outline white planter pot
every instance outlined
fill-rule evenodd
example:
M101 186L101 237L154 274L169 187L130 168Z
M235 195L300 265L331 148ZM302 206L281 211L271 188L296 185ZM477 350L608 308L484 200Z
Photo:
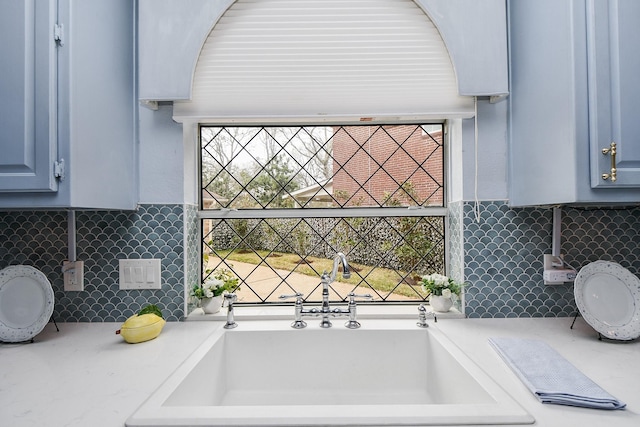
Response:
M222 295L211 298L205 298L201 299L201 306L205 314L213 314L219 312L222 306L223 302L223 298Z
M430 295L430 304L434 311L439 312L447 312L452 308L453 302L451 298L446 298L442 296L434 295Z

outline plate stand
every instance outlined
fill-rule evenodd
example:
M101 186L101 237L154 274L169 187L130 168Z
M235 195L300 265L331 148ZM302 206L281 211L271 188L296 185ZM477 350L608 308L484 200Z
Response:
M638 339L620 340L613 339L602 335L599 331L598 333L598 339L599 341L603 341L619 343L630 343L635 341ZM580 312L578 310L575 315L571 324L570 329L573 329L575 323L577 318L580 316Z

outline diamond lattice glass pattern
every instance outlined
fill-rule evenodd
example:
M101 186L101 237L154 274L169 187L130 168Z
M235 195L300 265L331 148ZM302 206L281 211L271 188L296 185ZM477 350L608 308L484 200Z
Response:
M444 206L442 125L426 125L287 127L201 127L202 157L202 209L230 208L235 209L258 208L318 208L409 206Z
M304 293L306 301L320 301L320 276L325 271L331 271L333 255L344 252L353 266L352 278L332 283L330 295L333 301L345 301L349 292L372 295L376 302L424 301L428 296L419 286L419 276L434 272L445 273L444 216L420 208L444 208L444 173L443 124L421 125L301 126L295 127L201 127L201 204L202 216L203 253L202 280L222 269L232 270L240 279L239 301L246 303L278 303L280 294Z
M345 279L339 274L337 279L331 286L331 300L346 301L348 292L373 295L373 301L398 302L425 300L428 295L421 289L419 274L444 271L444 217L359 217L355 218L302 218L226 219L204 220L203 268L205 280L214 271L224 269L231 270L241 279L237 293L241 303L278 303L280 295L303 293L307 301L321 301L320 277L323 272L332 270L334 253L345 252L351 268L351 278Z

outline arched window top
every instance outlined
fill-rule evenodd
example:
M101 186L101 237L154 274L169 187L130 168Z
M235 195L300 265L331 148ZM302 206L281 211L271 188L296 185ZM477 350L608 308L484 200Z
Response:
M139 0L139 96L141 101L170 101L191 99L194 73L202 49L212 30L228 9L234 7L234 0ZM415 2L383 2L401 4L422 11L422 16L428 16L438 29L447 48L456 74L458 95L466 96L503 95L508 93L506 28L506 13L504 0L484 0L480 2L471 2L464 0L415 0ZM336 2L342 4L351 2Z
M176 117L219 120L258 117L320 118L325 117L349 119L387 117L470 116L474 110L472 97L459 96L454 68L441 35L431 20L413 0L260 0L238 0L224 13L208 36L200 53L193 79L191 100L176 103L174 113Z

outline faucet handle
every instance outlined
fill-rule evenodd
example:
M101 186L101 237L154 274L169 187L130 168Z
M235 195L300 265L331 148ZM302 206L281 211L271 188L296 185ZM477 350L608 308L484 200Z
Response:
M303 310L303 296L305 295L299 292L294 293L296 294L288 295L280 295L279 299L283 300L291 298L296 298L295 305L295 315L294 322L290 325L295 329L302 329L307 326L306 322L302 320Z
M422 328L426 328L430 326L426 323L427 317L428 316L430 316L434 318L434 323L437 323L437 318L434 312L428 313L424 305L422 303L418 308L418 314L419 312L417 326Z
M234 293L225 293L224 296L224 301L227 302L228 309L227 316L227 320L224 326L225 329L232 329L238 326L234 319L234 308L233 304L237 299L237 295Z
M349 320L345 324L346 327L350 329L358 329L361 325L357 320L356 309L356 305L355 298L369 299L373 299L373 296L370 294L362 294L360 295L353 292L348 294L350 299L348 304L348 308Z
M232 304L232 303L237 301L237 295L234 293L225 293L223 296L225 302L227 302L227 305Z
M278 297L280 300L284 300L288 299L293 298L301 299L305 295L299 292L294 293L296 294L285 295L281 295Z
M355 305L355 300L356 298L363 299L372 300L373 298L374 297L370 294L356 294L353 292L352 292L347 295L350 299L349 303L354 303Z

